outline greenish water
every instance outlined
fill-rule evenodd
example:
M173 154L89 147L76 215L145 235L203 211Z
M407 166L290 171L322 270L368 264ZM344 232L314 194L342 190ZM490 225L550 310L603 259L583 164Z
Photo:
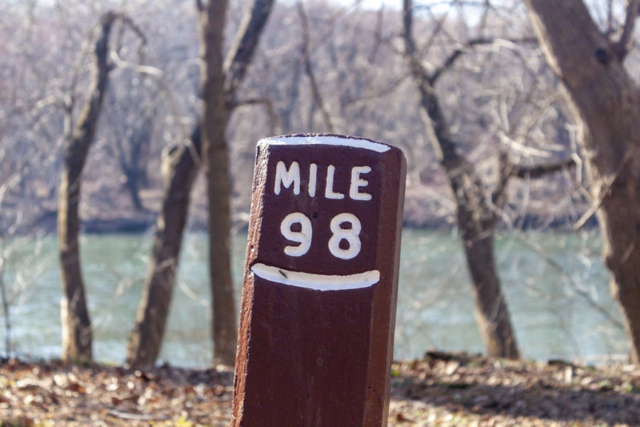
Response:
M529 233L509 235L498 239L496 248L500 272L520 347L524 357L539 359L559 358L586 359L626 353L627 345L625 334L574 291L576 287L619 320L619 308L612 300L608 287L609 276L600 258L601 246L599 235L592 233L572 234ZM472 292L458 239L451 233L409 229L404 231L403 238L395 352L396 359L420 357L429 349L482 352L483 345L475 323ZM124 360L127 334L132 326L146 271L152 235L90 235L81 237L81 254L91 313L95 328L94 354L99 361L119 363ZM24 238L12 241L5 251L8 255L5 276L13 301L11 309L14 347L19 353L43 357L57 357L60 351L60 325L59 304L61 295L55 238L49 236L40 239ZM210 319L206 235L190 234L186 239L161 359L175 365L203 367L211 363ZM234 237L234 275L239 299L246 235ZM0 353L4 352L4 322L0 320Z

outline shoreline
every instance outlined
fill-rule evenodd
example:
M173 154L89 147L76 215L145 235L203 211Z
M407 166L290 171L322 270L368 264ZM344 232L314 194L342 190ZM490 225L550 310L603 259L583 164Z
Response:
M154 229L157 216L156 212L147 212L136 216L109 218L92 218L81 220L80 233L93 235L110 234L144 234ZM511 226L507 226L504 222L498 222L497 232L510 230L542 232L550 231L563 233L568 232L573 232L573 226L577 219L562 217L544 218L535 214L527 214L513 220ZM42 233L47 234L55 234L57 227L57 211L48 211L40 216L35 220L17 229L16 235L25 235ZM450 217L437 217L418 222L405 220L402 228L426 230L444 230L449 231L456 228ZM191 232L207 231L206 219L196 216L188 221L186 231ZM244 221L235 220L232 226L232 232L247 231L248 224ZM593 215L580 230L594 230L598 228L597 218ZM242 218L247 215L235 215Z

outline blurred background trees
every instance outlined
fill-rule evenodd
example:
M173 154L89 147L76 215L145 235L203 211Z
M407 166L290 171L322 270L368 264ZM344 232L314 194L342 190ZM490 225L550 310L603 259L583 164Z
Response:
M159 356L175 284L199 304L206 299L216 359L226 364L234 363L236 310L231 283L242 280L231 272L242 256L230 257L234 239L242 239L250 201L255 142L266 135L325 131L363 136L401 146L409 159L405 224L410 234L412 229L453 230L461 238L467 265L461 260L450 268L469 267L481 332L487 353L515 358L531 345L519 337L518 328L531 318L514 309L509 316L511 294L501 276L517 268L516 261L507 266L496 237L510 236L521 252L535 253L566 286L567 299L581 300L602 317L610 329L625 324L637 349L639 300L635 261L635 149L639 56L636 22L637 1L441 0L382 4L324 1L275 2L262 0L201 2L192 0L0 1L0 267L9 301L19 301L27 282L36 290L53 267L47 260L42 275L18 280L33 259L49 259L48 236L56 231L56 223L71 218L72 228L60 227L62 248L76 248L65 256L79 277L84 233L141 233L140 263L147 266L146 279L131 271L113 282L113 289L123 289L128 302L119 316L129 320L128 363L148 366ZM591 282L576 281L564 263L549 257L526 230L570 237L575 230L603 225L607 265L614 273L614 290L625 308L622 323L618 313L599 299L600 278L596 289ZM76 170L71 182L82 176L82 196L57 189L57 179L68 169L70 124L82 123L81 107L101 93L104 98L91 149ZM211 283L211 297L185 289L177 272L184 232L209 230L209 278L198 273L198 280ZM139 31L132 31L119 23L112 30L106 58L110 83L102 91L93 90L95 24L110 11L129 17ZM545 21L566 12L586 23L558 24L567 35L553 35L553 22ZM518 272L518 292L539 296L541 291L524 272ZM58 214L58 194L77 204L78 219ZM77 323L89 332L93 288L86 286L86 319ZM584 253L568 251L566 258L584 264L587 277L591 262ZM571 41L581 24L591 33L577 48ZM440 249L429 245L416 246L413 251L433 255ZM90 344L71 358L91 358ZM139 38L145 36L144 61L141 60ZM428 276L416 279L428 291ZM572 67L578 68L577 78L568 80ZM156 231L151 252L148 231ZM216 23L206 13L216 7Z
M166 176L165 193L162 211L158 219L154 251L139 308L135 327L130 336L127 360L132 366L153 366L159 354L170 304L192 186L201 163L206 165L209 217L209 267L211 276L213 349L215 359L228 365L234 365L237 336L236 311L231 273L229 153L226 138L227 121L237 102L237 89L244 78L273 5L272 0L256 0L247 10L231 50L223 62L223 45L227 6L225 2L196 3L200 28L201 62L201 95L204 105L202 116L192 132L192 138L181 146L173 147L168 151L163 166Z
M590 15L586 4L581 0L527 0L534 28L545 50L547 58L564 87L580 131L580 141L587 153L586 162L590 183L592 209L586 214L592 214L597 210L605 244L603 257L612 274L611 289L621 305L631 345L631 361L640 364L640 123L640 89L625 66L626 57L633 46L634 30L640 9L640 0L628 0L622 14L622 25L616 26L610 17L605 31L601 30ZM565 25L571 19L572 25Z

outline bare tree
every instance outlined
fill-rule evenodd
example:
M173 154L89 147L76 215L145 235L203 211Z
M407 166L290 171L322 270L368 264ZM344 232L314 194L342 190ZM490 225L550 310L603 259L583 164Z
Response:
M318 108L322 116L323 122L327 132L334 133L335 131L330 114L324 101L319 88L312 63L311 59L309 27L309 20L303 2L300 0L296 3L300 20L302 33L301 37L302 41L300 50L305 73L306 73L312 95L313 103L314 108Z
M203 102L203 110L200 124L203 143L203 154L207 185L209 240L209 263L213 310L213 325L214 359L228 365L234 365L237 339L236 313L231 272L230 215L230 195L229 156L226 138L227 108L225 108L225 80L223 51L224 33L226 18L227 0L209 0L206 7L201 5L199 10L200 16L201 97Z
M566 93L580 128L580 138L587 155L586 162L591 186L592 208L587 215L597 212L604 240L604 261L613 274L610 288L621 305L631 345L631 358L634 363L640 363L640 227L640 121L640 90L625 67L624 61L630 46L640 4L639 0L627 0L626 15L618 38L614 39L614 31L603 33L592 18L586 5L582 0L526 0L534 28L550 64L566 89Z
M225 61L221 62L226 0L211 0L207 6L197 1L201 30L201 50L204 57L202 75L202 95L204 102L203 120L211 140L208 150L204 150L200 123L194 130L190 141L167 151L163 166L165 181L163 206L158 218L153 254L133 330L129 339L127 361L131 366L148 367L154 364L160 351L170 304L191 191L197 172L202 163L208 164L207 177L209 198L211 279L213 312L213 328L214 358L225 364L234 365L237 336L236 313L232 287L230 265L230 228L228 148L226 138L226 126L232 110L238 105L237 92L244 78L273 5L273 0L255 0L247 12ZM222 76L217 74L222 66Z
M114 23L119 19L141 34L135 25L126 17L114 12L108 12L101 19L96 31L96 38L92 62L92 80L87 92L87 100L74 126L73 123L73 94L66 107L65 126L65 150L64 167L60 187L58 215L58 240L61 268L61 281L64 294L61 305L61 313L63 329L62 343L62 359L66 361L92 360L92 337L91 322L87 306L85 288L82 276L78 240L78 235L80 223L78 207L79 209L82 174L87 156L95 135L109 79L109 74L113 68L109 60L109 39Z
M595 223L592 215L601 205L588 191L589 182L581 178L580 158L575 172L565 170L566 162L557 161L575 152L577 127L570 120L566 102L557 90L560 84L537 46L537 37L530 35L525 3L505 0L415 2L414 23L418 55L427 76L437 80L432 86L459 156L471 165L488 208L500 217L496 224L496 260L507 300L513 292L541 291L552 277L512 277L519 264L506 265L512 257L504 252L513 235L501 237L500 229L563 227L583 216L575 227ZM337 132L361 135L399 145L408 155L409 179L404 222L416 227L447 228L456 222L456 197L452 194L449 178L431 149L419 107L418 92L404 57L401 10L389 7L374 11L358 3L304 2L303 17L295 1L274 7L271 20L278 24L266 27L245 79L226 79L233 71L225 71L226 137L229 152L232 227L243 227L249 204L255 141L269 132L327 131L326 116ZM202 163L202 142L192 123L199 122L202 103L198 98L201 62L193 2L127 1L126 10L145 29L149 66L127 63L132 35L120 38L119 23L111 31L109 59L116 68L111 73L99 125L82 173L80 218L86 225L109 223L109 230L148 224L152 213L134 212L137 168L149 181L138 199L145 209L159 209L157 232L167 240L155 240L143 300L160 302L142 334L157 340L159 352L161 338L151 333L164 330L187 209L197 227L207 223L206 196L202 187L190 191ZM77 45L90 38L87 35L105 4L117 4L112 0L101 3L66 0L64 2L0 2L0 230L5 233L4 279L13 329L13 352L22 345L21 311L17 309L42 279L24 280L21 275L51 267L32 260L49 254L34 249L33 259L18 254L34 238L43 251L49 250L47 232L56 228L57 181L64 165L63 110L55 107L68 98L69 72L77 61ZM624 24L632 14L623 14L623 0L585 1L617 57L622 46L638 46L630 35L632 27ZM592 289L600 289L586 267L578 275L567 268L577 285L569 286L569 276L563 275L568 292L562 304L571 304L574 297L594 296ZM76 86L78 87L73 117L77 119L90 84L93 43L87 48ZM236 33L250 2L229 3L226 23L226 50L237 52L229 34ZM624 59L629 76L637 81L640 50L634 49ZM591 247L553 259L566 268L565 262L591 259ZM510 180L505 190L503 206L491 197L505 176L522 177ZM81 260L89 298L93 304L91 278ZM94 336L100 314L90 310ZM527 351L526 336L518 334L521 350ZM309 64L315 81L315 96L306 67ZM174 94L187 94L169 101L165 86ZM428 301L420 299L414 310L424 310ZM409 322L419 316L409 310L404 315ZM510 300L513 321L521 319ZM536 45L520 43L525 38L535 38ZM168 288L148 283L152 276ZM508 152L508 161L498 159L501 150ZM545 242L556 242L555 236L545 236ZM164 146L176 142L180 145L163 150ZM561 237L572 243L576 236ZM451 269L460 267L452 258Z
M413 35L413 4L411 0L403 0L404 54L419 93L421 115L428 138L436 154L436 159L445 171L450 189L456 204L456 216L474 292L477 320L488 354L495 357L519 358L520 354L501 284L494 254L494 232L505 202L505 194L510 177L525 177L536 178L562 170L573 163L572 159L551 164L523 167L513 165L504 149L500 149L498 175L492 191L488 193L474 164L465 158L459 145L452 135L435 87L442 75L451 69L464 53L475 46L494 43L494 39L482 37L469 40L463 48L456 49L446 57L442 64L431 72L427 71L420 58ZM442 24L437 22L434 33L441 32Z
M116 14L110 13L102 17L102 21L97 31L99 35L94 49L93 80L89 91L90 96L77 123L75 130L72 130L70 109L67 115L66 125L65 166L60 187L60 194L58 216L58 235L61 266L61 280L64 293L61 307L63 330L63 344L62 357L64 361L92 360L92 339L91 322L86 302L85 289L82 277L78 244L79 220L78 210L80 198L81 175L88 152L94 136L111 68L108 62L109 37Z
M127 192L135 210L140 211L145 210L140 194L142 187L148 183L147 168L157 115L160 109L160 100L158 94L147 85L143 75L139 78L126 69L129 73L125 75L120 86L124 87L120 90L116 90L112 84L111 89L107 100L108 106L105 116L109 126L109 131L105 136L104 150L116 161L122 175L120 180Z

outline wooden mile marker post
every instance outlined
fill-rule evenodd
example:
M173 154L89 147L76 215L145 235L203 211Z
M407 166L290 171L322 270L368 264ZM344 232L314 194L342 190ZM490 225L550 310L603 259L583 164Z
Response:
M395 147L363 139L332 135L299 135L264 139L258 142L242 300L231 427L381 427L387 425L390 383L390 367L392 360L406 166L402 151Z

